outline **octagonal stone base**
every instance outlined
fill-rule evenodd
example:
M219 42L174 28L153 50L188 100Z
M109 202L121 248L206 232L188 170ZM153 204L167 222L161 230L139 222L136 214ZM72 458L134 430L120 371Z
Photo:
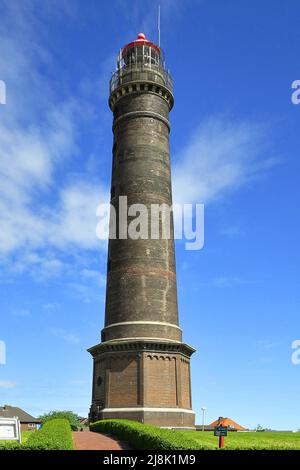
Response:
M94 357L93 390L92 403L89 416L91 422L103 419L117 418L134 420L144 423L167 427L186 428L195 428L195 415L191 408L190 369L190 356L195 350L184 343L164 341L144 340L135 340L133 341L107 341L88 350Z

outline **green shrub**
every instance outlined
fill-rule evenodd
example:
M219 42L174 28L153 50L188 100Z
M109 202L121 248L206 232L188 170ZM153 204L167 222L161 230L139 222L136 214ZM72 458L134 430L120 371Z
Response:
M0 441L0 450L21 450L22 448L22 447L18 442L14 441Z
M69 450L73 449L73 444L71 428L69 421L64 419L53 419L55 420L48 421L43 425L42 429L32 433L25 444L26 448L30 449L51 450L49 449L58 450Z
M69 421L62 419L54 419L54 420L46 422L40 430L32 432L29 437L23 445L15 442L8 442L0 443L0 450L73 450L73 444L71 428Z
M63 419L68 420L71 426L71 429L74 431L78 430L78 428L82 426L81 425L79 416L75 413L71 411L63 411L55 410L41 416L40 417L41 422L44 424L49 421L51 421L54 419Z
M123 441L127 442L131 448L135 449L158 450L183 450L204 449L206 446L203 446L193 439L183 436L174 430L164 429L151 425L147 425L132 421L113 419L111 420L103 420L90 424L90 430L94 432L98 432L114 436Z

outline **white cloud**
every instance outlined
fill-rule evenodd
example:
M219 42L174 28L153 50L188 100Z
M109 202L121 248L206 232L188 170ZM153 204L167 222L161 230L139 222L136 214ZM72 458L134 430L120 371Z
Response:
M96 228L97 222L96 209L100 202L108 202L108 191L95 184L91 184L84 181L75 184L66 188L61 192L58 216L53 218L51 225L51 220L48 226L48 234L50 243L58 247L63 247L70 243L87 249L96 248L102 245L106 247L106 243L100 242L96 236Z
M12 311L12 315L18 317L29 317L31 316L31 312L27 309L26 309L20 308L22 309L16 309Z
M97 270L88 269L84 268L86 269L81 270L80 274L83 279L88 280L94 280L102 285L105 285L105 276L102 274Z
M240 287L253 284L257 284L261 282L260 280L253 280L244 278L237 276L224 275L224 276L221 275L214 278L208 279L201 281L201 280L197 283L202 286L213 286L223 288L229 288Z
M20 272L33 267L38 277L55 275L64 270L61 254L69 249L76 248L91 249L107 246L96 238L96 209L100 201L108 202L108 191L95 181L90 173L82 174L79 180L75 175L71 184L67 180L66 163L78 154L77 140L80 130L82 119L87 120L92 113L89 103L81 97L67 97L63 100L57 100L50 82L40 71L42 64L52 65L51 47L44 48L42 38L44 33L35 13L36 2L24 2L17 7L7 0L3 4L5 19L0 25L0 41L2 46L0 58L1 78L5 79L8 89L8 101L3 109L0 131L0 262L9 264L9 258L17 253L17 260L14 264L10 263L10 271ZM57 173L62 167L66 176L57 183ZM54 14L53 2L46 5L49 14ZM52 249L52 253L42 253L43 249ZM57 3L57 7L65 10L66 6Z
M239 285L243 285L251 283L253 283L253 280L252 282L248 280L239 277L229 276L222 276L218 277L213 280L213 284L217 286L224 287L229 287Z
M257 345L261 347L266 350L268 350L276 348L281 345L280 341L261 340L260 340L258 342L257 340Z
M71 99L56 103L49 83L39 71L40 64L50 59L49 54L36 39L36 20L28 1L17 8L10 2L4 2L5 21L0 23L0 39L1 45L0 66L1 74L7 85L7 103L3 109L0 127L0 254L4 255L25 246L39 244L45 233L45 219L42 214L43 206L39 207L38 202L51 188L56 165L76 152L75 138L76 134L75 118L76 114L76 103Z
M264 157L266 141L263 128L251 123L235 121L224 117L209 117L196 130L178 157L174 166L173 175L174 203L207 203L223 197L228 192L238 188L259 176L266 170L278 162L275 158Z
M69 124L64 126L62 121L72 121L70 109L62 111L59 116L53 117L54 121L44 122L43 130L35 126L30 129L22 128L17 124L12 125L12 123L0 125L0 176L1 180L0 193L0 253L13 251L25 245L40 245L46 237L49 213L47 215L43 205L39 206L37 197L40 191L41 200L45 192L49 191L53 175L55 162L58 156L67 157L75 148L73 132ZM63 131L64 137L60 136Z
M47 303L43 305L43 309L47 311L53 311L57 308L57 304L56 303L52 303L51 302Z
M50 332L53 335L67 343L75 345L80 343L80 338L76 334L71 331L67 331L63 329L51 329Z
M0 388L12 388L16 387L17 383L13 381L6 381L1 380L0 383Z

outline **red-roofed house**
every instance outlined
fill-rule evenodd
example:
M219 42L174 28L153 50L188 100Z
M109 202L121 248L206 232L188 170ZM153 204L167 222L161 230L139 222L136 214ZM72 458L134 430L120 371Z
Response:
M224 426L228 427L228 430L233 431L245 431L249 430L247 428L243 427L229 418L219 417L218 419L210 424L209 427L222 426Z

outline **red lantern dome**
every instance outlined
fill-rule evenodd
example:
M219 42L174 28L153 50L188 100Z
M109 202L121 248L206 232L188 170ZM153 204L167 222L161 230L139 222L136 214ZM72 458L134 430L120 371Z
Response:
M158 55L160 55L161 50L160 49L157 45L147 39L144 33L140 32L142 33L139 33L135 41L132 42L124 46L121 51L122 57L123 59L130 48L131 49L137 46L145 46L154 50L155 50Z

